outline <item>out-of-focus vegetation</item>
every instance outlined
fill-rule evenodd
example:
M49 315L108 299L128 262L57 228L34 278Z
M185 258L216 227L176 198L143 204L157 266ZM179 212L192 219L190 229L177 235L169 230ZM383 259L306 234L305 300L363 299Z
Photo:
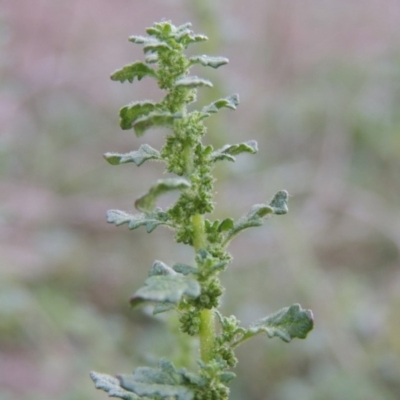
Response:
M143 172L152 179L160 175L161 165L147 164L138 175L131 165L118 168L118 178L100 155L106 151L130 151L140 140L118 127L118 107L133 99L156 98L160 95L148 81L135 84L135 89L109 81L108 76L115 68L141 56L133 44L121 45L121 40L165 17L179 24L191 19L196 30L219 38L218 48L202 52L226 55L231 60L216 90L224 94L239 91L242 103L235 114L227 114L225 123L209 121L216 144L256 139L260 150L257 156L239 158L236 164L218 166L217 198L226 208L216 210L219 217L242 214L253 202L264 201L283 187L291 193L291 213L263 226L264 236L250 232L238 239L231 250L236 260L223 280L227 288L223 306L225 314L234 313L246 323L297 300L315 313L316 327L306 340L289 345L257 339L240 348L238 374L231 399L308 400L396 400L400 391L400 203L400 4L392 0L283 2L279 0L248 2L201 2L177 0L129 1L66 2L22 0L1 5L0 172L0 398L6 400L88 400L101 398L87 375L90 369L111 372L130 371L139 364L170 355L174 320L167 325L129 307L126 299L139 287L150 264L161 255L167 264L190 257L185 248L174 244L169 231L154 231L150 242L142 232L130 232L107 225L103 216L108 208L133 208L126 199L138 197L146 188ZM162 142L163 131L154 131L146 138L154 146ZM212 32L215 19L223 22L224 30Z

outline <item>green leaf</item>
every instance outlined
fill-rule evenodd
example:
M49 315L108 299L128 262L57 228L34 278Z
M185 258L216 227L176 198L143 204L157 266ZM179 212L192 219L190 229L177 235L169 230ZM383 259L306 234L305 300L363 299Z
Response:
M125 65L122 69L116 70L111 76L112 81L119 81L122 83L127 80L132 83L136 77L139 81L146 76L157 77L156 71L141 62L136 62L129 65Z
M157 198L163 194L170 191L177 190L183 190L188 188L191 186L190 182L183 178L167 178L158 180L150 189L148 193L136 200L135 207L140 211L150 211L154 208Z
M141 398L134 393L129 392L120 386L120 381L116 378L109 375L95 372L91 372L90 375L91 379L94 381L96 389L100 389L108 393L109 397L120 398L124 400L137 400Z
M130 36L129 39L130 42L143 45L143 49L145 53L150 53L157 52L165 50L172 50L172 48L164 41L156 39L151 37L135 36Z
M313 328L314 321L311 310L303 310L299 304L295 304L291 306L284 308L277 312L252 324L249 328L249 331L254 335L260 333L266 333L270 338L277 336L286 342L290 342L294 338L304 339Z
M179 27L175 35L175 40L179 43L186 47L190 44L192 43L196 43L203 42L208 40L208 37L204 35L199 34L195 34L188 28L192 25L189 25L183 26Z
M241 231L248 228L261 226L263 224L265 217L266 217L272 214L281 215L288 213L288 207L287 203L288 197L288 191L282 190L277 193L270 202L269 204L257 204L252 206L249 212L236 221L232 229L228 231L227 236L224 242L224 246L236 235Z
M194 274L198 274L198 272L199 272L197 268L192 266L180 263L178 263L172 266L173 270L184 275Z
M234 379L235 379L236 375L235 373L228 371L224 372L223 371L220 375L220 380L221 382L226 384L230 382Z
M134 307L144 302L157 302L164 303L162 302L177 304L182 298L184 296L195 298L199 296L201 291L200 285L195 279L187 277L177 273L167 275L157 275L148 277L145 282L145 286L139 289L130 299L130 304Z
M192 400L194 397L194 391L184 383L194 374L187 373L185 370L177 370L172 363L166 360L162 360L158 368L142 367L137 368L133 374L118 376L121 387L129 391L133 392L141 397L152 399L185 400Z
M117 226L127 223L130 230L136 229L141 226L145 226L147 232L150 233L159 225L169 225L168 216L166 213L161 210L161 208L157 207L152 211L147 213L137 214L131 214L124 211L118 210L109 210L107 213L107 222L115 224Z
M158 38L165 38L169 36L174 30L176 30L175 26L173 25L168 21L164 21L160 23L154 23L152 27L146 29L146 31L149 35L154 36Z
M120 117L120 125L123 130L128 130L132 128L133 124L136 120L145 116L157 109L157 104L151 101L145 100L147 101L143 101L133 102L121 108L119 113Z
M219 232L222 232L230 230L234 227L234 222L232 218L229 218L225 219L219 224L218 229Z
M234 94L232 95L215 101L202 109L203 118L207 117L211 114L216 113L222 108L230 108L228 109L236 110L236 109L239 104L239 98L238 94Z
M277 193L273 198L270 203L271 208L272 207L274 214L278 215L282 215L287 213L288 211L288 204L287 206L288 198L288 192L284 190L282 190Z
M225 159L231 161L236 161L234 156L245 152L249 153L254 154L258 151L257 142L253 140L250 141L244 142L238 144L230 145L228 144L219 149L215 151L211 154L211 160L215 162L216 161L223 160Z
M112 165L118 165L133 162L138 166L142 165L145 161L153 159L154 160L161 160L161 155L158 151L147 144L142 144L138 150L132 151L128 153L123 154L115 153L105 153L104 158Z
M194 76L187 76L177 80L175 83L175 87L179 87L194 88L198 87L203 86L213 87L212 83L208 80Z
M156 260L153 264L149 273L149 276L161 276L172 275L176 275L176 272L170 267L161 261Z
M170 127L174 124L175 119L182 118L182 113L175 113L173 114L169 112L157 112L155 111L150 113L146 116L144 116L136 120L132 125L135 131L137 137L139 137L143 135L146 130L152 127L163 126Z
M229 61L228 59L224 57L215 57L204 55L200 55L198 56L194 56L189 59L190 64L200 64L204 66L209 66L213 68L217 68L230 62Z
M268 205L264 204L257 204L252 206L249 212L243 216L237 221L234 223L234 227L228 232L227 240L230 239L241 231L248 228L253 227L261 226L263 223L263 218L267 215L273 213L273 209Z

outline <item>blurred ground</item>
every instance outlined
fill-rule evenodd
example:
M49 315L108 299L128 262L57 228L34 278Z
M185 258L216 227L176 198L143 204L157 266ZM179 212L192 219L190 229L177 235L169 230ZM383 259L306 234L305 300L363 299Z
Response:
M134 201L162 171L158 164L112 168L100 156L107 151L130 151L145 141L157 147L163 142L163 132L149 132L144 140L118 128L118 108L130 101L160 96L149 82L121 85L108 79L110 72L141 57L141 49L127 42L129 34L144 34L144 28L165 17L177 24L192 21L195 32L208 34L212 41L198 48L199 53L228 56L231 64L216 71L197 71L213 80L216 88L202 95L201 102L238 92L242 102L236 113L225 112L209 120L210 141L217 145L256 138L260 150L257 156L243 156L234 164L217 166L217 217L240 216L254 203L263 202L283 187L290 192L291 213L237 239L230 250L236 259L222 280L227 287L222 311L237 314L244 323L296 302L314 310L316 327L306 340L286 344L262 337L239 348L238 379L233 387L232 399L265 400L396 400L400 391L400 203L400 4L397 0L255 1L251 2L160 0L34 1L1 1L0 10L1 49L0 138L0 398L4 400L91 400L107 397L95 390L88 376L90 369L112 373L132 371L137 365L170 354L174 342L165 325L140 312L128 309L127 298L140 286L154 258L170 263L191 259L188 250L173 244L171 232L157 230L149 236L142 230L132 232L105 224L104 212L110 208L131 209Z

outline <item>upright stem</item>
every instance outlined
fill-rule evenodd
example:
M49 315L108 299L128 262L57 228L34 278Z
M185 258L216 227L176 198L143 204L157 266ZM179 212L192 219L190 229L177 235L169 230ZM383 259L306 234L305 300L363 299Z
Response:
M215 335L214 314L213 310L203 309L200 315L200 327L199 331L200 347L200 352L201 358L203 362L208 362L212 359ZM200 249L205 247L206 241L204 229L204 220L203 215L197 214L192 216L192 223L194 235L194 247L196 252Z

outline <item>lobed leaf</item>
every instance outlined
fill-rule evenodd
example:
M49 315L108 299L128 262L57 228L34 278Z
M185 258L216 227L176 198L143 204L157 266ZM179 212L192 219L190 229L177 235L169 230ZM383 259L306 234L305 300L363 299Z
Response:
M149 35L154 36L158 38L163 38L167 37L176 29L174 25L173 25L168 21L164 21L160 23L154 23L152 27L146 29L146 31Z
M114 153L109 152L104 154L104 158L112 165L118 165L133 162L138 166L142 165L145 161L153 159L154 160L161 160L161 155L158 151L147 144L142 144L138 150L133 151L124 154Z
M118 377L121 387L142 397L156 399L161 399L192 400L194 397L194 391L184 383L194 377L197 379L197 375L187 372L183 369L177 371L172 363L167 360L161 360L158 368L142 367L137 368L133 374L125 375L119 375Z
M236 109L239 104L239 98L238 94L234 94L232 95L215 101L202 109L203 118L207 117L211 114L216 113L222 108L230 108L228 109L236 110Z
M180 27L183 29L178 29L178 30L175 35L175 40L179 43L186 47L190 44L192 43L196 43L203 42L208 40L208 37L204 35L200 34L195 34L189 29L190 25L185 27L184 26Z
M196 87L204 86L213 87L212 83L208 80L194 76L187 76L177 80L175 83L175 87L198 88Z
M260 333L266 333L271 338L276 336L286 342L290 342L294 338L304 339L313 328L314 321L311 310L303 310L299 304L296 304L282 309L277 312L254 323L249 327L249 331L254 335Z
M196 64L200 64L204 66L209 66L213 68L217 68L230 62L229 61L228 59L224 57L215 57L204 55L200 55L198 56L194 56L189 58L189 61L191 65Z
M134 122L138 119L143 117L147 115L151 112L157 109L157 104L151 101L146 100L146 101L133 102L121 108L119 113L120 117L120 125L123 130L128 130L132 128Z
M233 227L228 233L228 238L230 239L241 231L248 228L253 227L261 226L263 223L263 217L269 214L273 214L273 209L269 205L263 204L257 204L252 206L249 212L243 216L237 221L235 222Z
M182 298L184 296L195 298L199 296L201 291L200 285L197 280L175 273L176 274L160 275L154 275L146 279L145 286L139 289L130 299L130 304L134 307L144 302L170 303L177 304Z
M228 231L227 236L224 242L226 244L236 235L241 231L248 228L253 227L257 227L262 225L265 217L272 214L281 215L288 213L288 207L287 203L288 197L288 191L282 190L277 193L272 199L269 204L257 204L252 206L249 212L240 218L234 224L233 228Z
M157 77L156 71L141 62L136 62L129 65L125 65L122 69L116 70L111 76L112 81L119 81L122 83L127 80L132 83L136 77L139 81L146 76Z
M135 207L140 211L147 212L152 210L158 197L167 192L174 190L183 190L188 188L191 186L190 182L183 178L167 178L165 179L161 179L156 182L145 195L136 200Z
M136 400L141 398L130 391L129 392L120 386L120 381L116 378L109 375L95 372L91 372L90 375L91 378L95 384L95 387L104 391L108 393L109 397L120 398L124 400Z
M147 232L150 233L159 225L169 225L168 215L159 208L157 207L152 211L147 213L137 214L134 215L120 210L111 210L107 211L107 222L115 224L117 226L127 223L130 230L136 229L141 226L145 226Z
M146 130L152 127L161 126L165 126L170 127L174 124L175 119L182 118L182 113L175 113L173 114L169 112L163 111L165 112L159 112L155 111L149 113L149 114L140 118L135 121L132 125L135 131L136 136L142 136Z
M220 149L215 151L211 155L211 160L215 162L216 161L223 160L225 159L231 161L236 161L234 156L243 153L247 152L248 153L255 154L258 150L257 142L253 140L244 142L237 144L231 145L227 144Z
M135 36L130 36L128 40L131 42L138 44L142 44L143 45L143 49L145 53L149 53L158 52L164 50L172 50L171 46L167 43L164 41L160 40L150 37L137 36L133 35Z

